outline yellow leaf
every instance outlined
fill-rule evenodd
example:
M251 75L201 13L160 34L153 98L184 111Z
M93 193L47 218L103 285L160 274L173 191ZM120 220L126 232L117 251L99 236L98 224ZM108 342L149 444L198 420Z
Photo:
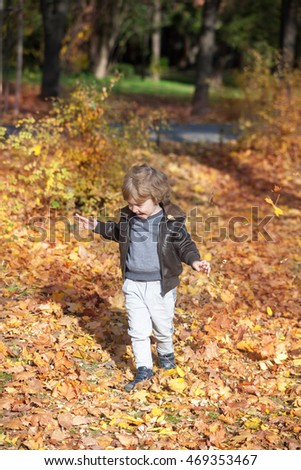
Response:
M288 358L288 355L285 353L284 352L277 354L278 355L274 358L274 362L277 364L282 364L280 363Z
M57 302L61 301L64 297L66 295L62 292L54 292L52 295L53 300L55 300Z
M294 359L293 362L294 366L301 366L301 358L296 358L298 359Z
M16 388L12 387L7 387L6 386L5 391L9 394L13 395L19 392L18 391Z
M210 262L212 258L212 257L211 253L206 253L203 257L203 259Z
M159 408L153 408L151 411L152 416L161 416L163 413L161 409Z
M283 213L282 209L278 208L280 207L274 206L274 212L277 217L280 217L278 216L283 215Z
M254 350L254 345L251 343L243 340L236 344L237 348L237 349L245 351L249 351L250 352Z
M275 205L273 201L272 202L271 198L267 197L266 199L265 197L265 201L269 204L271 204L274 210L275 215L278 217L280 216L278 215L283 215L283 213L282 209L281 209Z
M176 370L179 376L183 378L185 376L185 372L178 366L177 365Z
M253 417L249 419L243 424L249 429L258 429L261 425L261 421L260 419L256 417Z
M145 390L138 390L140 391L136 391L132 396L133 399L137 399L142 401L146 401L148 396L149 396L149 393Z
M143 423L143 420L140 418L135 418L131 416L127 415L124 415L123 414L122 419L128 420L126 421L129 421L134 424L139 425Z
M264 199L266 200L265 201L273 206L274 206L274 204L272 200L270 200L272 199L268 197Z
M268 306L267 308L267 312L269 316L273 316L273 312L271 308Z
M170 379L169 384L169 388L173 391L179 393L183 392L187 386L187 385L183 378L177 378L173 379Z
M205 396L205 392L202 388L198 387L193 391L194 396L196 397L201 396Z
M258 325L255 325L252 329L252 331L257 332L255 331L260 331L261 330L261 326L257 324Z
M178 434L170 428L164 428L160 430L159 433L161 435L171 435Z
M234 298L234 297L233 293L232 293L228 290L221 292L221 297L223 301L223 302L228 303L230 303Z
M117 426L123 429L130 430L134 429L127 423L123 421L120 421Z
M34 151L35 156L39 156L41 152L41 145L35 145L32 149L33 153Z
M286 381L283 377L279 377L277 383L277 387L278 391L283 392L286 390L288 384L287 383L287 379Z
M163 423L161 422L165 421L165 416L163 413L162 415L158 417L157 422L158 423Z

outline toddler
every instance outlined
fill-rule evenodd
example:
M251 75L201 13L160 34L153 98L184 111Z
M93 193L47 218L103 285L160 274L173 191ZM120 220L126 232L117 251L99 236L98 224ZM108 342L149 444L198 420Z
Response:
M120 262L123 278L123 290L128 318L128 330L131 340L136 368L135 378L124 386L129 393L139 382L150 379L154 375L150 336L153 332L156 342L159 368L171 369L176 367L173 342L173 321L177 287L182 269L182 261L197 271L203 270L208 276L210 272L210 265L206 260L201 261L199 251L185 228L185 215L181 209L170 202L170 188L167 176L161 171L146 164L133 166L124 177L122 191L127 206L121 209L119 222L103 222L77 215L80 225L97 233L107 239L119 242Z

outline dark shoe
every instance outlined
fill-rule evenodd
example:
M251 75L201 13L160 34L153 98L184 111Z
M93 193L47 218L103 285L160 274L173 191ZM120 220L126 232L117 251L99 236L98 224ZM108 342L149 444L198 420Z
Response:
M129 392L135 387L137 383L150 379L154 374L152 370L144 366L137 368L137 372L134 380L125 385L125 387L124 387L127 392Z
M175 369L176 367L174 353L171 353L163 355L159 353L158 354L159 367L164 369L166 370Z

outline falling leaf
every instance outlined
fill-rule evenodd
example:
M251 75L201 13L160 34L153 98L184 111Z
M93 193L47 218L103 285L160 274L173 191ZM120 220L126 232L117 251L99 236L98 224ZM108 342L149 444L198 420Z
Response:
M273 316L273 312L271 308L268 306L267 308L267 312L269 316Z
M265 197L265 201L273 207L275 215L278 217L281 215L283 215L283 213L282 208L281 210L278 206L277 207L274 203L271 199L272 198L267 197L266 199Z

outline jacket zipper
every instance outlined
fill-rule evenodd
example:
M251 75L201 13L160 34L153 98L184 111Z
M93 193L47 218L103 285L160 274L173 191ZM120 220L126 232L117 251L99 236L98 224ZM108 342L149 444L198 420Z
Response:
M123 277L123 281L125 280L126 268L126 263L128 251L129 245L130 239L129 241L130 235L130 220L127 225L126 243L125 256L122 268Z
M158 240L157 247L158 256L159 260L161 277L162 293L164 293L164 277L163 270L162 253L161 246L162 224L162 220L166 221L165 220L165 217L164 219L163 219L160 221L159 228Z

